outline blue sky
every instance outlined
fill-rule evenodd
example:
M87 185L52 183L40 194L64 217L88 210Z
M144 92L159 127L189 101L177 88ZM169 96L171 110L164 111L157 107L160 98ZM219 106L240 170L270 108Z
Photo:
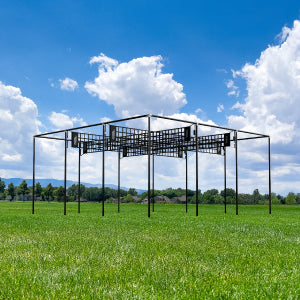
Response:
M124 105L118 106L121 98L132 97L132 104L128 110L129 114L139 113L134 107L141 109L145 102L145 110L170 115L175 113L188 118L198 117L200 121L210 121L222 125L254 129L272 136L278 126L287 129L279 132L285 136L292 130L297 131L298 119L291 114L299 104L299 99L295 95L291 104L275 96L280 93L271 88L276 103L289 107L285 112L287 120L269 100L260 101L265 95L261 95L255 82L261 82L260 74L267 74L262 78L277 78L270 69L271 61L281 66L279 56L286 56L282 45L290 40L284 34L284 28L289 28L295 35L290 44L300 43L294 21L299 19L300 8L298 1L204 1L139 1L0 1L0 80L2 84L2 109L2 126L9 128L13 119L20 118L11 107L16 96L11 96L8 87L19 88L19 97L25 97L33 102L28 118L33 122L23 126L29 136L37 131L44 132L70 124L74 125L95 123L105 118L115 119L124 116ZM146 102L150 92L132 93L139 86L138 81L134 82L130 91L125 91L124 83L119 84L124 74L116 70L122 62L127 69L133 68L138 77L144 77L132 60L149 57L160 57L150 62L140 61L158 67L161 63L160 73L174 75L165 82L167 88L163 90L158 88L152 108ZM293 189L300 193L300 189L294 188L299 182L300 161L297 157L299 150L295 134L285 140L274 141L274 181L278 180L278 193ZM5 147L0 154L2 177L30 176L30 143L23 141L25 133L19 128L13 131L20 138L14 138L23 142L23 146ZM106 73L106 92L112 93L109 89L110 83L121 89L113 98L100 99L103 95L103 78L99 71ZM101 52L106 57L117 61L110 74L107 65L91 62L91 57L100 57ZM253 108L260 104L267 112L261 115L259 120L252 116ZM174 176L163 169L160 174L165 180L165 185L174 182ZM180 92L184 94L177 106L172 104L171 96ZM294 50L290 57L291 65L298 61L299 50ZM256 182L249 183L251 176L245 171L244 185L254 187ZM14 144L13 138L1 134L2 142ZM277 56L264 50L282 48ZM265 125L263 121L273 116L276 120ZM52 172L51 177L61 177L61 173ZM165 92L169 98L163 106L158 105L166 98ZM247 63L257 69L244 68ZM130 184L130 178L124 178L125 184ZM260 68L254 64L257 60L261 61ZM299 85L296 81L294 88L296 94ZM298 73L289 77L298 79ZM240 108L236 103L247 104ZM87 87L88 82L92 84L92 89ZM144 188L142 181L137 187ZM268 59L260 57L263 52ZM164 169L169 168L166 161ZM272 129L269 124L276 124ZM259 160L251 165L259 164ZM44 177L50 174L40 174Z

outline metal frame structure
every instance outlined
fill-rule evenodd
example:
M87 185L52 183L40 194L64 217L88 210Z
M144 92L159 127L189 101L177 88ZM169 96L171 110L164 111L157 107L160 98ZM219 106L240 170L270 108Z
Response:
M156 115L142 115L128 118L61 130L35 135L33 138L33 181L32 214L35 212L35 160L36 138L43 138L57 140L63 140L65 143L64 160L64 215L66 215L67 189L66 185L67 179L67 150L69 142L73 148L78 150L78 213L80 213L80 159L82 155L97 152L102 152L102 217L104 215L105 160L105 151L112 151L118 153L118 212L120 212L120 158L147 155L148 159L148 217L150 217L151 211L151 199L152 201L152 212L154 212L154 160L155 156L163 156L179 158L185 158L186 162L186 213L188 210L187 195L188 187L188 152L196 152L196 216L198 216L198 206L199 202L198 195L199 191L198 186L198 156L199 152L220 155L224 156L224 212L227 213L226 184L226 149L234 141L235 153L236 185L236 215L238 215L238 141L264 138L268 138L269 198L269 214L271 214L271 168L270 145L270 136L262 134L201 123L194 122ZM161 119L183 123L186 126L175 128L155 131L151 129L151 118ZM148 129L140 129L120 126L116 123L133 120L147 118ZM221 130L226 132L212 135L208 135L200 136L198 129L202 126ZM79 130L98 126L102 127L102 135L80 132ZM151 189L151 155L152 157L152 192ZM239 137L237 133L246 134L246 137ZM64 133L64 138L54 135ZM107 125L109 125L109 134L107 134Z

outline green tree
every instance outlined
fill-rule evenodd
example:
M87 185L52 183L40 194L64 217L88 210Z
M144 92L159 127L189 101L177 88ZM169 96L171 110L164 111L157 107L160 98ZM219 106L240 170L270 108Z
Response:
M224 201L223 197L219 194L214 197L215 204L223 204L224 202Z
M202 203L203 199L203 194L202 196L201 190L197 190L199 191L198 194L198 202L199 204ZM195 194L191 197L190 202L191 204L195 204L196 202L196 193L193 193Z
M15 187L13 183L12 182L8 184L8 189L7 187L8 195L11 196L11 201L12 201L16 194Z
M121 202L125 203L129 203L133 202L133 196L131 194L127 194L123 199L123 201Z
M289 192L286 198L286 204L292 205L290 204L296 204L296 197L294 193L293 192Z
M40 197L42 195L43 189L40 183L38 181L35 186L35 193L37 197Z
M129 194L133 196L137 196L137 192L135 188L129 188L128 193Z
M64 200L64 193L65 195L64 191L65 193L64 187L60 186L56 189L55 188L54 194L53 192L55 200L59 202Z
M18 186L17 190L17 194L22 194L23 198L23 202L24 201L25 195L29 193L29 191L26 180L23 180L19 186Z
M276 205L281 203L280 202L280 201L274 192L273 194L272 192L271 197L271 203Z
M226 188L226 196L228 197L235 198L236 194L234 189L230 188ZM223 189L220 194L221 194L222 197L225 197L225 192Z
M78 197L78 184L74 184L67 189L67 194L70 200L71 201L75 201ZM85 185L81 184L80 185L80 197L82 197L86 188Z
M258 204L262 199L261 193L260 195L258 188L257 190L256 188L253 192L252 197L253 204Z
M53 195L54 189L51 183L49 183L44 189L44 194L48 202L49 201L51 200L49 199L53 199Z
M299 204L300 204L300 193L297 193L296 198L296 203Z
M1 176L0 179L0 193L4 193L5 189L5 185L6 186L4 181L1 180Z

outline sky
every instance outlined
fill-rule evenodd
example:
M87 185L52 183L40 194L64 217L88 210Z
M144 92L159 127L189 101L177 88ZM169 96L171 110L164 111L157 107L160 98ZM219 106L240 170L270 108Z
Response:
M299 145L300 109L300 6L298 1L182 1L31 1L0 1L0 140L0 176L6 178L15 177L32 178L32 136L36 134L130 116L150 113L264 133L271 136L272 186L275 193L300 192L300 149ZM256 187L264 194L268 189L267 140L256 142L243 142L239 147L239 192L252 192ZM40 139L37 143L37 178L63 178L63 145ZM185 187L185 161L168 158L157 158L155 172L156 188ZM199 187L202 191L212 188L223 189L223 158L201 153L199 165ZM147 163L145 157L122 159L121 168L121 185L145 189L147 185ZM93 154L82 158L82 182L101 183L101 154ZM115 153L109 153L106 162L106 183L117 184L116 168L117 160ZM77 154L73 149L68 149L68 179L77 180ZM228 186L235 188L234 148L228 150ZM189 155L189 187L195 189L195 156ZM154 128L168 125L153 123Z

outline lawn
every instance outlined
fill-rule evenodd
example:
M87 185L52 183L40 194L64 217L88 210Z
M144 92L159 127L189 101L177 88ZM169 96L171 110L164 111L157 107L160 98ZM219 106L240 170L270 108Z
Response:
M81 213L77 214L77 203L67 203L67 215L63 216L63 203L36 203L36 215L31 215L31 204L27 202L9 202L1 201L0 206L0 299L209 299L213 298L222 299L299 299L300 291L300 206L275 206L270 216L267 206L240 206L239 215L235 216L235 206L228 206L228 214L224 214L222 206L213 205L199 206L199 216L195 217L195 207L191 205L186 215L184 205L157 205L149 220L147 216L147 206L140 204L125 204L121 206L121 213L117 214L117 204L106 204L105 217L101 217L101 205L94 203L86 203L81 205Z

